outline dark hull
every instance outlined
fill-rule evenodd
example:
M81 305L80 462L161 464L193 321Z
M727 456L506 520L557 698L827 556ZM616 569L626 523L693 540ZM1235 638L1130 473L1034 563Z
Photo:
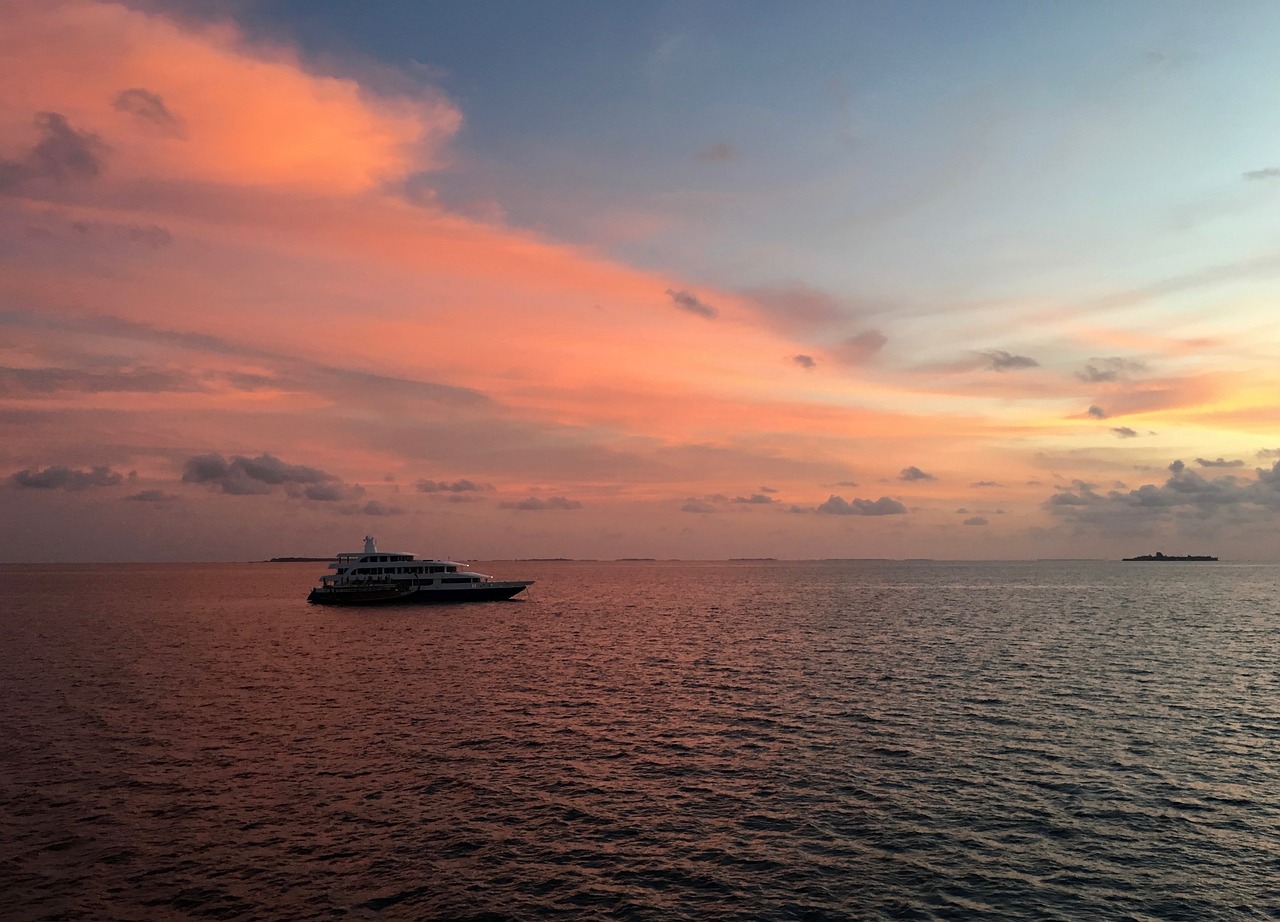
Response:
M335 590L313 589L306 600L313 604L345 606L429 605L459 604L473 602L505 601L526 589L526 583L500 585L483 584L479 586L453 589L424 588L407 590L387 589L341 589Z

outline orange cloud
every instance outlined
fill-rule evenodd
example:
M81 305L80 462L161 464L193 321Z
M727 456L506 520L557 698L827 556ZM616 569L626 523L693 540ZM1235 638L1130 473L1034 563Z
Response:
M40 112L59 112L78 130L99 134L112 148L111 168L120 178L183 179L234 185L273 185L353 192L435 163L441 146L461 124L459 111L436 94L413 99L370 97L352 80L307 73L290 49L249 42L230 24L197 29L118 4L65 0L7 0L0 7L6 24L0 44L0 131L10 144L34 139L33 117Z
M845 308L800 285L742 294L626 266L593 251L498 223L472 220L399 195L394 180L441 163L461 115L435 92L395 98L368 95L355 81L308 72L291 49L250 42L231 25L194 27L117 3L0 1L0 161L13 193L0 198L5 336L0 344L0 458L11 470L139 470L133 494L221 504L242 522L271 518L235 500L175 486L185 460L196 455L274 457L327 472L369 491L369 501L412 510L430 501L410 486L420 479L482 478L496 495L432 512L486 535L494 519L576 521L612 529L622 502L657 535L688 497L750 496L769 483L777 502L743 505L734 519L799 535L784 506L887 497L912 509L901 527L928 515L956 520L957 506L1004 528L998 512L960 500L975 482L1010 485L984 489L992 504L1032 493L1033 452L1072 439L1105 439L1110 423L1067 418L1095 401L1113 416L1148 414L1141 425L1210 425L1188 412L1274 432L1266 381L1244 395L1240 372L1083 384L1066 365L1052 366L1048 335L1026 346L1002 341L1003 317L977 341L942 336L941 322L920 321L915 334L888 316L883 334L861 315L839 363L820 342L791 339L837 328ZM570 517L519 516L499 506L531 497L584 503ZM1195 348L1134 336L1124 346L1194 359ZM938 477L925 483L902 481L899 472L916 465ZM881 526L810 516L820 529ZM682 293L715 311L682 309L670 293ZM718 548L736 547L749 528L738 524ZM123 513L136 518L156 511L137 501ZM819 355L810 368L797 366L796 355Z

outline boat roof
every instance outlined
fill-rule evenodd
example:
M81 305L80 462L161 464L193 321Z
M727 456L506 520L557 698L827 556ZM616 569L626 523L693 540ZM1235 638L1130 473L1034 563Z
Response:
M469 566L462 562L444 559L428 558L422 558L408 552L396 551L380 551L371 554L361 551L359 552L344 552L336 555L337 560L347 562L357 561L365 557L396 557L416 563L451 565L458 566Z
M366 535L364 539L364 550L355 552L342 552L336 555L337 560L343 562L357 562L360 558L373 555L405 558L416 563L447 565L462 567L468 566L463 563L448 560L419 558L411 552L379 550L376 546L376 542L373 536Z

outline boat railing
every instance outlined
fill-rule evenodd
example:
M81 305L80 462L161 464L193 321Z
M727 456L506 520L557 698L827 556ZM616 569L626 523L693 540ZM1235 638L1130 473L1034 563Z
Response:
M363 588L378 586L395 586L401 583L407 582L407 580L399 580L389 577L349 576L343 578L326 576L321 578L321 584L336 588L348 587Z

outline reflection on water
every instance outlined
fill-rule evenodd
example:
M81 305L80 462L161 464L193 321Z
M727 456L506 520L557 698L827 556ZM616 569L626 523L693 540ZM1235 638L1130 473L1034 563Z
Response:
M9 920L622 917L636 919L1050 918L1227 919L1280 916L1275 843L1280 840L1280 719L1280 567L1098 563L536 563L484 563L498 577L538 579L528 600L437 609L327 610L304 604L318 565L0 567L0 916Z

